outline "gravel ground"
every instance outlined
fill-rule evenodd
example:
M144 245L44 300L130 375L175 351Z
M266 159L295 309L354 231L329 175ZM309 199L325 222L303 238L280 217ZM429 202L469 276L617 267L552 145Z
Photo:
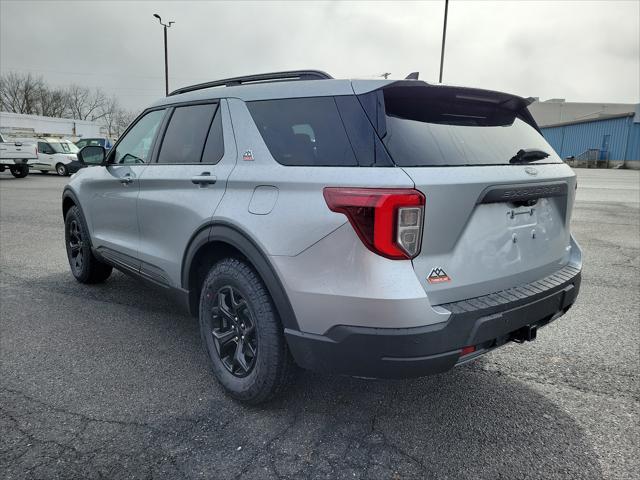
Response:
M586 255L582 289L577 305L563 318L539 333L537 341L526 345L510 345L449 373L410 381L376 381L303 373L285 396L261 408L245 408L226 397L214 381L201 347L196 321L182 313L160 293L118 272L100 286L83 286L72 280L65 257L59 199L65 179L35 174L18 181L5 172L0 177L0 477L7 479L52 478L291 478L402 479L406 478L555 479L637 479L640 444L640 327L640 223L639 172L578 170L579 188L572 228Z

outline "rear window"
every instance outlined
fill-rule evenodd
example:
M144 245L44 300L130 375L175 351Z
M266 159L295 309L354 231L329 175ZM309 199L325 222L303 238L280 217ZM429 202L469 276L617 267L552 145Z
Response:
M522 100L510 95L471 89L463 89L451 87L431 87L426 86L392 86L361 96L361 101L395 164L401 166L442 166L507 164L522 149L536 149L548 153L549 157L530 163L557 163L562 162L537 129L535 123Z

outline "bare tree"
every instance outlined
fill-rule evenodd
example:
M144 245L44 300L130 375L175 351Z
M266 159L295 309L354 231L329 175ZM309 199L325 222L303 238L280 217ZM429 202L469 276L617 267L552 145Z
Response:
M101 122L107 129L109 138L117 135L117 123L122 110L116 97L112 95L112 97L107 98L100 108Z
M44 87L44 83L41 77L37 77L31 74L22 75L11 71L10 73L0 76L0 106L3 111L7 111L15 113L34 114L38 114L39 98L39 92Z
M138 114L135 112L128 111L123 109L120 109L117 115L115 129L116 127L117 136L120 136L136 118Z
M104 116L102 109L107 100L105 94L98 88L92 91L88 88L73 84L67 89L69 113L71 117L77 119L94 121L100 119Z
M39 107L39 114L44 116L53 117L64 117L68 111L69 98L66 92L62 89L52 89L43 84L38 93Z
M29 114L37 114L50 117L71 118L82 120L98 121L105 126L110 137L118 137L138 115L121 107L116 96L107 97L100 89L92 89L77 85L72 85L65 89L52 87L46 84L41 77L37 77L31 74L22 74L11 72L0 76L0 110L16 113Z

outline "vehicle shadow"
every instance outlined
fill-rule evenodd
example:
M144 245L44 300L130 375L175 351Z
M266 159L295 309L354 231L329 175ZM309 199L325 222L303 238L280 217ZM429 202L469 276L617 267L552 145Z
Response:
M159 478L257 478L464 479L469 478L598 479L603 477L595 454L583 431L566 412L530 385L497 370L484 370L482 360L437 376L401 381L368 380L300 372L289 390L270 403L256 407L241 406L224 394L214 379L201 348L197 320L185 315L159 290L141 285L138 281L118 273L101 286L77 285L65 271L34 280L33 289L46 288L46 295L67 294L69 304L82 301L89 312L102 305L101 328L121 319L122 306L132 310L126 321L137 328L117 339L113 329L104 343L141 345L136 355L125 347L128 357L122 361L116 347L91 365L96 385L87 387L74 378L78 359L57 359L62 384L58 388L77 389L75 400L83 388L128 394L120 401L115 393L105 397L84 396L81 414L71 400L48 407L43 400L31 400L17 394L4 402L19 412L24 404L32 429L54 431L63 419L67 429L74 428L75 416L81 415L70 448L62 454L69 462L50 462L46 475L80 473L86 478L103 475L113 478L136 476ZM30 430L30 443L39 436ZM180 348L156 347L173 343ZM60 470L62 465L71 465L72 470Z
M268 406L251 410L250 421L227 427L238 440L248 438L258 439L256 455L247 471L247 478L258 476L260 471L270 471L275 476L290 476L294 478L313 478L326 475L331 478L476 478L599 479L602 474L594 452L579 426L555 404L519 380L483 369L481 360L474 365L462 367L441 375L411 380L394 381L370 380L303 373L287 395ZM269 434L264 434L260 425L265 414L283 417ZM212 412L218 408L212 403Z

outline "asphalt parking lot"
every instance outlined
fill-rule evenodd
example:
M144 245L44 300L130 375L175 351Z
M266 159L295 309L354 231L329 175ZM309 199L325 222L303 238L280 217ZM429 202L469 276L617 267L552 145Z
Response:
M69 272L64 249L60 197L65 178L35 174L21 180L0 173L0 477L7 479L51 478L289 478L402 479L407 478L556 479L637 479L640 443L640 177L637 171L578 170L579 188L572 229L585 252L582 292L575 307L564 317L539 333L537 341L526 345L511 345L443 375L408 381L375 381L304 373L285 396L261 408L246 408L225 397L213 378L201 349L196 320L185 315L160 294L117 272L102 286L86 286L76 283Z

